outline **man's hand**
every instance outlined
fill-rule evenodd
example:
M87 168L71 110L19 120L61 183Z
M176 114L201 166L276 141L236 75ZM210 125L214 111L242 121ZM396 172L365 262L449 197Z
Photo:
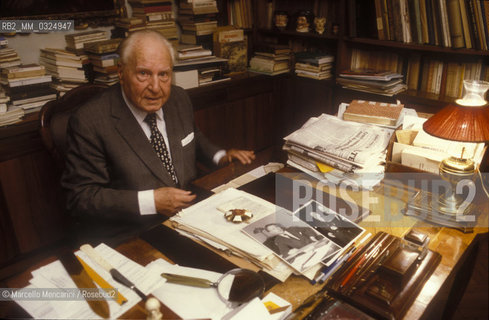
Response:
M191 203L196 197L196 195L191 193L191 191L186 191L181 189L170 187L164 187L154 190L154 196L156 209L158 213L170 216L174 215L177 211L183 208L188 207Z
M226 151L226 155L221 158L219 162L219 165L224 165L228 163L230 163L235 159L239 160L242 164L250 164L255 158L255 156L254 151L242 150L232 149L230 149Z

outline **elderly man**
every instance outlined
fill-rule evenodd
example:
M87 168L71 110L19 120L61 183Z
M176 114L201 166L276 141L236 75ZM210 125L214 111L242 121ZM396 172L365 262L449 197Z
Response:
M155 217L157 213L169 216L189 205L196 196L184 188L196 175L196 160L198 156L222 164L237 159L243 163L250 163L254 158L254 152L232 149L227 151L219 149L208 141L194 124L192 106L188 96L184 90L171 84L174 54L170 43L157 32L151 31L134 32L121 43L119 50L120 58L119 73L120 85L113 86L81 107L70 119L66 168L62 180L62 185L67 191L68 209L83 218L94 217L98 223L103 220L112 225L123 221L131 223L144 221Z

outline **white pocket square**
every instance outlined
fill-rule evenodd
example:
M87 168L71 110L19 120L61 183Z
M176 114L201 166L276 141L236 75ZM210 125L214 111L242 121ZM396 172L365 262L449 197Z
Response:
M181 140L182 147L186 146L189 143L194 139L194 132L192 132L188 134L185 138Z

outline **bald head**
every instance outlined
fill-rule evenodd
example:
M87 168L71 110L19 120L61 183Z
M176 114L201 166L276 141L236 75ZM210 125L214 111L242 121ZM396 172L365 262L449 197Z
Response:
M148 113L152 113L158 111L167 101L171 93L171 85L173 62L173 51L170 43L161 35L154 31L140 31L132 34L121 43L119 52L121 60L119 64L118 72L121 87L126 97L133 106Z
M121 64L128 64L130 59L135 55L135 49L140 48L144 48L145 44L149 42L157 42L161 44L168 52L171 58L172 65L174 64L175 58L173 47L171 44L163 35L156 31L150 30L144 30L138 31L132 33L119 44L118 51L119 55Z

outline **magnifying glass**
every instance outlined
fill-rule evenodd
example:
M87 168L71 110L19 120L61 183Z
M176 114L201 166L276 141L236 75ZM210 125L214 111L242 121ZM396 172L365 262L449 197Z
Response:
M223 301L232 305L237 305L248 302L254 298L262 295L265 288L264 282L261 276L257 273L247 269L237 268L229 271L224 274L215 282L202 278L166 273L160 274L169 282L184 285L206 288L215 287L217 290L218 295Z

